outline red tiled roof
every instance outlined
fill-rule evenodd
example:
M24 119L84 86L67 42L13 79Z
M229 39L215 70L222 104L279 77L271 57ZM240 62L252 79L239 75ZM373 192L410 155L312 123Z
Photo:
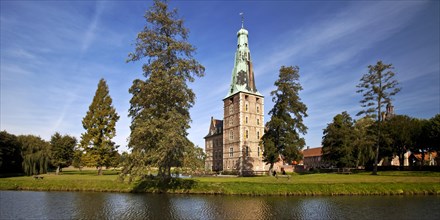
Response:
M318 147L320 148L311 148L303 150L303 155L305 159L307 157L322 156L322 147Z

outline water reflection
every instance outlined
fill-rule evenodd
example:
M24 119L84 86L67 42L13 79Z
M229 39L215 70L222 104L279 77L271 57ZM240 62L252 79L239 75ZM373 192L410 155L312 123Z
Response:
M440 215L440 196L354 196L332 197L278 197L220 196L190 195L141 194L103 193L77 192L36 192L0 191L0 219L139 219L380 219L437 219Z

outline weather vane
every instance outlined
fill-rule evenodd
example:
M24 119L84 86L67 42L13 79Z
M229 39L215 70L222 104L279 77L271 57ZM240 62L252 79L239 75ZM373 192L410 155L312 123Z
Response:
M242 24L242 28L244 28L244 14L245 13L241 12L239 14L241 17Z

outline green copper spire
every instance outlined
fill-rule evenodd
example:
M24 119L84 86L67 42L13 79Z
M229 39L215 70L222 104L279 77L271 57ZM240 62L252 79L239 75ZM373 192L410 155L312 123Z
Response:
M237 33L238 42L237 43L237 49L235 55L235 60L234 67L232 72L232 76L231 85L228 92L226 98L239 92L244 92L258 95L262 96L257 90L255 85L254 76L248 41L248 32L243 26L244 21L242 16L242 27ZM242 15L242 13L239 14Z

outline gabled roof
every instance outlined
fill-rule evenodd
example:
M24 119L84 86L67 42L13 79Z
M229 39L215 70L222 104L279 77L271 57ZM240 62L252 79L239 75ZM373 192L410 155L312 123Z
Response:
M215 118L211 117L211 121L209 131L205 138L216 135L219 135L223 133L223 120L213 119Z
M310 148L303 150L303 154L304 158L309 157L322 156L322 147L317 147L319 148Z

